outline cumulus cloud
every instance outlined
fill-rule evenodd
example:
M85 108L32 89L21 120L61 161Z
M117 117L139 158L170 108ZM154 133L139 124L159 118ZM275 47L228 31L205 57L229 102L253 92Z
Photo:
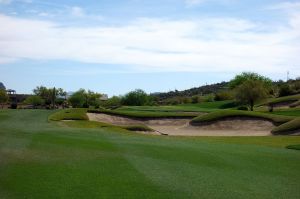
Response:
M262 25L247 20L231 18L205 18L197 20L168 20L145 18L136 20L126 25L113 27L102 26L85 28L75 27L63 27L56 23L48 21L23 19L8 16L0 15L0 27L4 27L0 32L0 64L13 62L20 59L45 60L69 60L87 63L99 63L99 67L105 67L101 64L119 64L129 66L128 70L137 72L168 71L231 72L250 70L260 72L279 72L293 69L299 71L294 64L300 62L299 54L300 50L299 14L288 21L286 27L279 26L272 31L257 31L263 29Z

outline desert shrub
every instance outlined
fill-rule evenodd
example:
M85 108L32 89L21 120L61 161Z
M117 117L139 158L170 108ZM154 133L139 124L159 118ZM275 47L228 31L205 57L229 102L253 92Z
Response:
M214 94L211 94L207 95L203 97L205 103L206 102L213 102L215 97Z
M291 95L293 94L293 91L290 86L291 85L285 84L281 85L279 87L279 97L281 97Z
M191 99L191 103L196 104L200 102L201 102L201 98L198 96L193 96Z
M115 96L112 97L107 100L100 103L100 106L107 108L113 108L117 107L116 108L121 106L121 97Z
M27 97L25 101L23 102L26 104L32 105L34 108L38 106L44 105L45 101L46 100L42 99L42 97L35 95Z
M216 92L214 99L216 101L221 101L230 100L234 99L233 93L229 91L222 91L217 93Z
M183 104L186 104L191 103L191 99L188 97L182 97L181 100Z

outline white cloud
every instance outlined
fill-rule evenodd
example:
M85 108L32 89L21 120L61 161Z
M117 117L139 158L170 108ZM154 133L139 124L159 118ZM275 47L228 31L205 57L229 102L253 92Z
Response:
M86 63L113 64L121 64L130 66L129 70L146 72L157 71L188 71L211 72L237 72L247 70L262 72L279 72L289 70L300 73L295 64L300 62L299 54L300 50L300 19L300 14L292 16L286 27L279 27L272 32L254 31L263 29L260 24L245 20L230 18L205 18L197 20L180 20L140 19L126 25L118 27L108 27L102 26L86 28L64 27L52 22L37 20L29 20L0 15L0 63L10 62L23 58L37 60L71 60Z

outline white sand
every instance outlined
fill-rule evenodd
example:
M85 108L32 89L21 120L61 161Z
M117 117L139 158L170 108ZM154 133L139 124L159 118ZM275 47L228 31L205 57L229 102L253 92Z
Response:
M191 126L189 123L190 119L151 119L147 120L143 119L135 119L119 116L115 116L106 114L102 114L88 113L89 120L103 122L118 125L128 125L143 124L148 126L153 129L162 134L167 134L173 136L268 136L272 135L271 130L274 126L271 122L264 120L259 119L243 118L233 118L217 121L211 124L198 126Z

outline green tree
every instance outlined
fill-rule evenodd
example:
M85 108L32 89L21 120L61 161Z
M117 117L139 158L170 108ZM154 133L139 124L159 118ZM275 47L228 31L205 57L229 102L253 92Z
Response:
M77 91L73 94L72 94L68 100L70 104L71 104L73 108L79 108L84 106L84 104L87 104L87 93L84 89L80 89Z
M272 86L272 80L268 78L263 76L256 73L250 72L243 72L242 74L236 75L234 79L230 81L229 86L233 89L243 84L245 81L252 80L261 82L264 86L265 87L270 89Z
M56 101L58 97L59 96L65 93L62 88L55 89L57 88L54 87L52 88L48 88L43 86L37 86L33 91L35 95L39 96L44 100L46 105L49 105L54 109L56 105Z
M147 94L143 90L139 89L137 89L135 90L130 92L125 95L122 99L122 104L132 106L138 106L147 105L145 104L149 103L150 99Z
M41 97L41 98L45 100L45 103L46 105L50 105L51 103L51 94L48 88L47 88L43 86L37 86L33 91L34 94Z
M245 81L242 84L237 87L236 88L235 92L236 94L235 96L237 101L243 104L246 104L250 106L250 110L253 111L254 103L268 96L268 90L263 82L259 80L254 80L250 79Z
M120 106L121 106L121 97L115 96L112 97L108 99L108 100L101 103L101 105L102 105L107 108L116 108Z
M24 102L25 104L29 104L33 106L35 108L38 106L44 105L44 101L40 96L35 95L27 97L25 101Z
M99 93L88 90L87 95L88 100L87 104L90 106L99 107L100 103L100 97L103 96Z
M2 110L3 108L5 103L7 103L9 99L9 97L4 89L0 89L0 103L2 106Z

